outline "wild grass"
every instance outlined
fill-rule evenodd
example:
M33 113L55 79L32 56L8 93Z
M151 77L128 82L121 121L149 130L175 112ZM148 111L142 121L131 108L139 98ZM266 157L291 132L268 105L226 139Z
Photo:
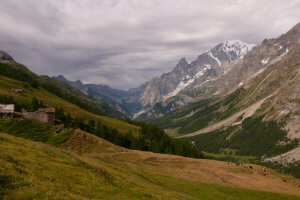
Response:
M121 162L109 157L104 156L103 158L91 159L73 154L42 143L16 137L4 133L0 133L0 199L10 200L23 199L112 199L203 199L207 200L224 199L243 199L247 200L262 199L270 200L283 199L289 199L293 200L300 199L300 197L291 195L253 190L216 184L211 184L176 178L169 175L158 174L137 166L143 164L132 165L126 162Z

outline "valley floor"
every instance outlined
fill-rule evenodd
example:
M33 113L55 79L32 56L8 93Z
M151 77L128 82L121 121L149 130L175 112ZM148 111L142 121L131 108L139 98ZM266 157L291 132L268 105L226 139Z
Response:
M125 149L114 145L93 135L77 130L69 137L68 141L64 143L58 148L38 142L12 136L4 133L0 133L0 199L206 199L273 199L300 199L299 180L276 172L267 168L269 176L262 176L263 167L250 164L254 169L249 169L249 165L237 166L237 165L219 161L200 159L195 159L163 154L159 154Z

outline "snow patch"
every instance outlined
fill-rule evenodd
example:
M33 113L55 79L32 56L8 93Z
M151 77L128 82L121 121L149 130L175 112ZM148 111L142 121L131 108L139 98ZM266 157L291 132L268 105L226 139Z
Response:
M262 65L263 64L267 64L269 61L269 56L268 58L261 60Z
M180 82L176 88L177 89L175 89L171 92L164 96L163 95L163 100L165 100L176 95L183 89L189 85L193 82L198 78L203 75L205 71L211 68L211 66L209 65L204 65L207 67L205 67L194 75L194 77L192 78L188 75L186 75L186 79L188 80L182 81ZM206 81L201 84L201 85L209 81L211 80L206 80Z
M164 96L163 95L163 100L165 100L176 95L183 89L194 81L194 78L187 81L188 82L181 81L178 85L175 90L174 90L168 94Z
M280 113L280 115L285 115L290 113L290 110L282 110Z
M211 81L212 80L207 80L203 82L198 86L204 85L206 83Z
M204 70L202 70L196 73L194 77L195 78L197 78L203 75L205 70L206 70L204 67Z
M279 61L286 55L287 55L287 54L289 51L289 49L286 49L284 53L283 53L279 56L273 60L272 60L271 64L273 64Z
M139 116L144 113L148 111L149 110L142 110L138 112L133 115L133 119L137 118Z
M260 70L248 78L248 80L255 77L256 76L264 71L266 68L264 68Z
M220 90L217 91L213 94L211 95L216 95L220 93Z
M216 60L216 61L218 64L219 67L221 65L221 63L219 59L213 55L211 51L209 51L208 54L209 56L215 60Z
M274 46L278 46L279 45L279 50L282 49L282 45L280 45L279 43L275 43L277 44L274 44Z
M256 46L255 44L249 44L244 42L240 40L226 40L222 42L223 46L223 50L226 52L232 52L239 56L241 58Z

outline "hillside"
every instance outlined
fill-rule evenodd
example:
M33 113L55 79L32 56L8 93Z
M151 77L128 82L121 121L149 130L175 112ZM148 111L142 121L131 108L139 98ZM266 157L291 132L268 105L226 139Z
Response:
M198 99L188 105L167 114L167 109L172 110L172 103L179 101L181 97L174 98L165 104L158 104L152 109L154 113L166 113L166 116L156 119L148 120L164 129L171 135L188 141L195 145L198 149L212 153L231 153L239 155L245 155L256 156L260 159L275 160L279 162L292 162L299 161L298 151L299 147L300 131L299 101L300 53L300 25L298 24L285 34L275 39L266 40L260 45L256 47L232 67L232 70L214 81L206 84L196 90L187 90L182 92L183 95L193 95ZM282 161L279 159L281 154L285 155ZM275 155L277 159L270 159ZM259 147L265 147L264 151Z
M61 114L62 114L71 119L77 119L87 124L93 122L93 123L100 122L101 124L113 129L117 129L120 133L126 133L130 132L137 133L139 127L133 125L118 119L109 116L123 118L122 114L112 109L104 103L95 100L87 96L78 90L73 88L61 81L45 76L38 76L21 64L15 62L11 56L1 51L2 56L0 62L0 103L16 103L16 111L20 112L22 108L32 109L31 107L32 99L35 98L47 107L55 107L57 111L61 111L60 116L57 116L60 121ZM12 88L24 89L24 94L21 95L10 92Z
M1 71L0 75L2 75L18 80L25 82L24 86L28 86L28 84L33 87L36 88L40 87L60 97L65 99L70 102L77 105L86 110L95 114L106 115L119 118L124 118L124 116L119 112L110 108L108 105L100 101L95 100L89 97L78 90L61 81L51 78L47 76L39 76L31 71L23 65L14 61L12 57L2 51L0 51L4 55L10 56L8 57L2 57L7 60L0 59L0 66Z
M37 88L30 85L26 82L12 79L5 76L0 76L0 94L3 98L5 95L9 97L11 96L14 100L16 102L26 108L30 106L31 102L34 97L43 102L46 106L50 107L63 108L66 114L69 113L73 118L78 117L82 118L87 122L91 120L98 120L105 125L110 127L115 128L124 133L129 131L136 132L137 127L117 119L111 117L94 114L87 111L74 104L73 104L66 100L57 96L57 95L50 92L40 87ZM24 94L22 95L11 93L11 88L19 88L24 89ZM6 67L6 66L0 63L0 66Z
M296 184L300 184L299 180L283 175L281 175L267 168L268 176L262 176L262 167L250 164L253 169L247 167L250 165L239 166L218 161L187 158L176 156L129 150L114 145L104 140L84 132L77 130L70 135L67 140L57 143L57 148L42 143L16 137L0 132L0 196L4 199L109 199L229 199L270 199L300 199L300 194Z

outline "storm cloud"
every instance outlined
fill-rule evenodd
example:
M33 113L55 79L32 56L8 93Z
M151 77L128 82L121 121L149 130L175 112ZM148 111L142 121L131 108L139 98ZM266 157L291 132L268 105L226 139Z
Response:
M274 38L285 32L300 21L300 0L294 0L287 1L281 0L266 1L254 0L134 0L0 0L0 49L7 52L18 61L26 65L29 69L38 74L55 75L63 74L71 80L79 79L86 83L102 83L118 89L125 89L136 87L154 77L171 70L176 64L180 58L185 57L190 59L213 47L221 41L231 39L239 39L249 43L259 44L264 38Z

